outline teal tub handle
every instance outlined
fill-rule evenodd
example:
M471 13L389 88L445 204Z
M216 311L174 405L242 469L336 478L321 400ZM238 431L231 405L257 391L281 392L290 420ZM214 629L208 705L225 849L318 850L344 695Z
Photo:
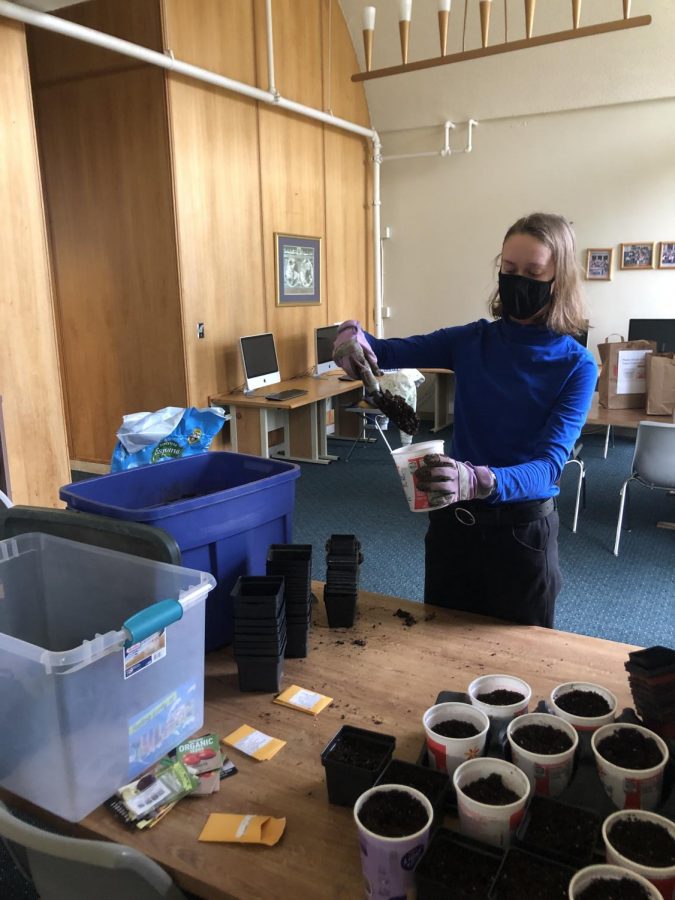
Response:
M183 607L179 602L173 599L166 599L157 602L128 618L123 625L129 636L124 645L127 648L161 630L167 626L181 619L183 614Z

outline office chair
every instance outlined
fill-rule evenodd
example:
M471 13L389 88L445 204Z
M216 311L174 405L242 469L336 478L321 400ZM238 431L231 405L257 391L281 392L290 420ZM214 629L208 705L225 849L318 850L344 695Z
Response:
M379 409L370 405L365 400L361 400L358 404L344 407L342 411L344 412L357 414L361 416L361 425L359 434L355 439L349 449L344 459L345 463L349 461L358 443L364 441L369 443L376 439L366 438L366 432L369 427L375 427L383 439L386 446L391 454L392 449L385 435L382 427L388 420L386 415L382 413Z
M663 490L669 492L675 490L675 424L641 421L638 426L637 436L630 474L623 484L620 493L620 502L614 549L614 555L618 556L622 525L629 484L634 480L651 489Z
M18 818L0 801L0 836L22 875L33 884L42 900L119 900L124 897L133 900L186 900L186 896L160 866L135 849L116 843L75 838L45 831Z

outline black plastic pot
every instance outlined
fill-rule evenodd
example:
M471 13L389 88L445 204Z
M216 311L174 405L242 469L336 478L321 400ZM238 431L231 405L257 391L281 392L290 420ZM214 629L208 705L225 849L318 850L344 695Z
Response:
M330 741L321 754L322 763L325 768L329 802L334 805L353 806L360 795L374 785L392 757L396 740L393 736L351 726L343 726Z
M377 780L376 784L395 784L408 786L417 789L427 797L431 803L434 811L434 824L439 825L443 818L446 796L451 786L450 778L446 773L434 770L412 763L396 759L391 759Z
M327 585L324 589L324 601L326 609L328 624L330 628L352 627L354 622L357 598L357 591L341 592L337 592L330 589Z
M286 658L306 658L308 651L308 624L293 625L289 624L287 627L288 640L285 653Z
M240 691L245 692L257 691L273 693L278 693L281 685L281 678L283 673L284 651L278 656L259 656L239 655L235 656L238 668L239 684Z
M489 900L524 900L568 900L568 887L575 870L518 848L510 848L506 853L489 895Z
M415 870L415 880L418 900L483 900L487 897L505 854L496 848L461 835L446 828L439 828L432 837L428 847Z
M527 850L568 865L581 868L591 863L602 826L602 819L594 812L544 797L534 796L531 800L527 811L516 832L516 841L518 845Z

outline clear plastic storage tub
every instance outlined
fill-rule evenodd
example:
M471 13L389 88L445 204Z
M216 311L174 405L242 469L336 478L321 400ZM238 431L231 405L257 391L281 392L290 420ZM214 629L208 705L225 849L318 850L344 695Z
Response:
M78 821L203 725L205 598L215 585L212 575L33 532L0 542L0 720L4 732L0 747L0 783L2 787L67 820Z

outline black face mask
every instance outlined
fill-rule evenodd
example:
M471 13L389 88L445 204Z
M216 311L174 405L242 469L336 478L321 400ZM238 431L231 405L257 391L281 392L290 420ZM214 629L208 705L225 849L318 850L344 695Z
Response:
M554 279L546 282L522 276L504 273L500 272L498 276L499 284L499 295L501 302L503 314L513 319L528 319L534 316L551 301L551 288Z

